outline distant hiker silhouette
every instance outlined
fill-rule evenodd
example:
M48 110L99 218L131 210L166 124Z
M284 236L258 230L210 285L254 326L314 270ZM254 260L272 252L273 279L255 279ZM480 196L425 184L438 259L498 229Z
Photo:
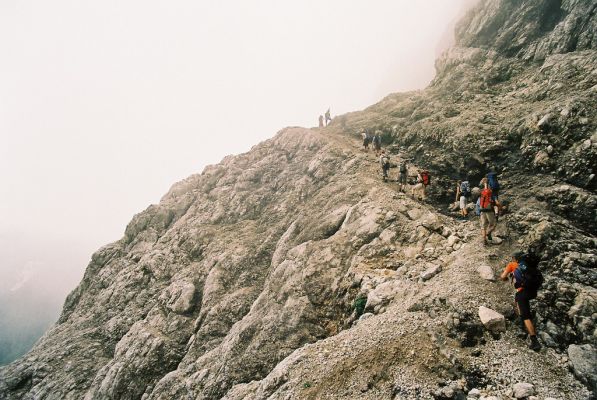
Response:
M320 129L322 127L324 127L324 118L321 114L319 117L319 125Z
M327 127L332 120L330 113L330 108L328 108L328 109L325 113L325 124Z

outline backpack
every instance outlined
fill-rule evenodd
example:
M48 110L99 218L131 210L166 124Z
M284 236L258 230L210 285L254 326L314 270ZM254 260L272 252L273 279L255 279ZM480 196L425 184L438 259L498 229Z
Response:
M475 214L478 216L482 215L481 214L480 200L481 198L479 197L476 202L475 207Z
M496 191L500 189L500 185L497 178L497 173L493 172L487 173L488 185L491 190Z
M469 197L470 197L471 193L470 185L468 181L463 181L460 186L460 191L462 196Z
M541 288L544 280L541 271L539 271L538 266L539 260L535 255L527 253L528 254L523 255L519 261L518 266L514 272L515 288L519 288L522 287L531 291L535 292Z
M402 162L399 167L399 171L402 173L406 173L407 171L406 163L404 162Z
M425 170L421 172L422 183L426 186L430 184L430 179L429 172Z
M492 192L491 189L487 188L488 189L483 189L479 198L479 206L481 210L493 210Z

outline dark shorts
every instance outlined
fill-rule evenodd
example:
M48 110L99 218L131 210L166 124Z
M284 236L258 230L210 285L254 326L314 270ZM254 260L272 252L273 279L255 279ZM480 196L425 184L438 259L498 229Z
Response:
M403 185L406 185L407 183L407 173L405 172L400 172L398 176L398 182Z
M528 320L532 319L530 306L530 301L536 297L537 293L535 292L530 292L526 290L521 291L516 293L515 300L518 306L520 312L520 316L522 320Z

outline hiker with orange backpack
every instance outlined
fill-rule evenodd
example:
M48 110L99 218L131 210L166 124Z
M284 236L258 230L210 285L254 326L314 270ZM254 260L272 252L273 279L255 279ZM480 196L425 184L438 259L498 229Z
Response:
M496 227L497 222L494 210L495 203L493 202L492 191L489 187L487 178L483 178L480 183L483 188L481 191L479 201L479 206L481 225L482 230L483 244L487 246L492 240L491 234Z
M532 321L532 317L530 305L530 300L537 298L537 291L542 287L543 279L543 274L538 270L539 258L534 252L525 253L517 252L512 255L512 260L506 267L500 276L501 280L506 281L510 279L516 291L515 298L515 309L517 314L520 318L522 328L528 333L530 342L528 347L535 351L539 351L541 346L537 339L535 326Z

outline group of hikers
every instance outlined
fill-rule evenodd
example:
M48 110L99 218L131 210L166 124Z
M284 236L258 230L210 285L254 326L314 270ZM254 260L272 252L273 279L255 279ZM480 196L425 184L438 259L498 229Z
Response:
M515 311L521 320L520 327L528 334L529 340L528 347L536 352L541 348L531 316L530 300L535 299L543 281L542 275L538 268L539 260L536 252L532 251L528 253L517 252L512 255L512 259L507 265L499 278L505 281L510 280L516 290L515 299ZM456 187L456 199L460 213L460 219L467 219L469 202L476 195L475 213L479 216L482 235L483 245L487 246L494 243L492 233L496 228L499 217L504 211L504 205L499 199L500 186L497 173L492 169L480 182L480 187L472 190L468 177L458 181ZM389 155L386 151L381 149L381 135L378 130L373 136L365 129L362 134L364 151L368 151L369 144L373 143L375 153L379 158L383 180L388 181L391 164ZM416 182L412 182L411 195L425 201L427 188L431 181L429 171L422 169L417 172ZM406 192L409 180L407 159L402 158L397 166L398 172L396 179L399 191Z
M329 124L332 120L330 110L330 108L327 110L324 115L320 115L319 116L318 121L320 129L321 128L329 125ZM325 123L324 120L324 116L325 114Z

